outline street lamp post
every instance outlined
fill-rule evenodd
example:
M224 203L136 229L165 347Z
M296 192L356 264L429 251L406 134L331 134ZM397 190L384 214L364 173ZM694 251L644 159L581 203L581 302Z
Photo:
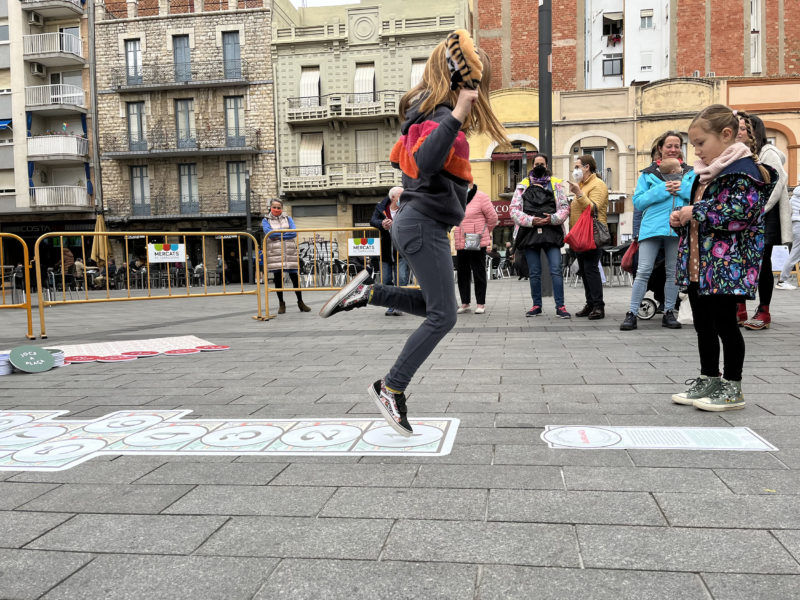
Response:
M552 160L552 34L552 0L539 0L538 17L539 51L538 55L539 63L539 126L540 152L546 155Z
M245 185L246 183L245 194L246 230L252 236L251 226L252 228L251 217L251 195L250 174L249 171L245 174ZM253 250L252 240L250 236L247 237L247 252L248 274L248 283L252 284L254 281L254 273Z

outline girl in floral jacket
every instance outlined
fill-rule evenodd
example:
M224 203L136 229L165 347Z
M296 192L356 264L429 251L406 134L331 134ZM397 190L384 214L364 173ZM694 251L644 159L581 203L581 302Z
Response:
M742 369L745 355L745 343L736 321L737 302L740 297L754 298L764 249L764 207L777 178L776 170L758 163L750 148L735 140L738 129L737 115L725 105L712 105L700 112L691 123L688 133L698 159L694 167L696 178L690 197L693 203L671 213L670 224L680 230L676 281L681 286L687 286L698 343L701 371L700 376L687 382L689 390L672 396L674 402L712 411L742 409L745 404L741 388ZM720 338L724 355L724 373L719 377Z

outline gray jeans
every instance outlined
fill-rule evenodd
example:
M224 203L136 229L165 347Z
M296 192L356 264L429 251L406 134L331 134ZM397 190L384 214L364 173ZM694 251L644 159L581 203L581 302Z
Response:
M800 221L792 221L793 233L793 242L790 254L783 268L779 278L780 281L787 281L794 266L798 262L800 262Z
M453 267L448 236L448 226L423 215L408 205L401 205L392 225L392 240L395 247L408 262L420 286L419 290L392 286L374 285L371 304L392 308L425 318L419 328L411 334L394 364L385 378L385 383L389 388L399 391L404 391L416 372L441 340L455 325L457 318L457 304L452 274Z

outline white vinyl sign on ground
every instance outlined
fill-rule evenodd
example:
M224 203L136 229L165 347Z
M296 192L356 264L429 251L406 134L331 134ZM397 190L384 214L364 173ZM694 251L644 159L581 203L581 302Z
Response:
M700 450L774 451L779 450L750 429L745 427L636 427L560 426L548 425L540 437L552 448L611 449L675 449Z
M180 420L192 410L122 410L91 420L53 420L69 411L0 411L0 471L56 471L68 469L99 455L304 455L311 454L335 456L443 456L450 453L459 424L456 418L435 418L410 421L415 433L410 437L402 436L389 427L383 419L250 419L246 420L204 419Z

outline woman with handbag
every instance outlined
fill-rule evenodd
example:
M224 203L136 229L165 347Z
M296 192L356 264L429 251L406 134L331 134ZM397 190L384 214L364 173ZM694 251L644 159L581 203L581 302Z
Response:
M694 179L693 169L681 160L678 173L664 174L662 164L681 159L682 138L678 132L669 131L659 136L657 149L659 158L641 172L633 196L634 208L641 213L637 239L639 256L636 274L632 289L629 309L619 329L625 331L637 329L637 313L647 289L659 252L663 248L666 272L664 313L662 319L662 327L677 329L682 327L675 315L674 310L678 294L678 287L675 282L675 272L678 248L678 236L668 223L672 212L689 203L689 195Z
M570 206L570 227L575 226L585 209L593 206L596 210L596 221L607 226L608 189L606 185L597 175L597 163L591 155L583 155L575 161L572 176L577 183L570 181L568 186L575 197ZM576 253L584 287L586 302L585 306L574 315L578 317L587 317L591 320L597 320L605 318L602 281L599 270L599 266L602 249L598 247L588 251Z
M561 252L564 242L564 223L569 216L570 208L561 180L552 177L547 166L547 157L542 154L535 154L533 162L533 168L526 178L518 183L510 206L511 216L518 228L515 244L518 250L525 253L529 267L529 279L533 305L526 313L526 317L542 315L541 252L546 254L552 281L557 318L569 319L572 315L565 309Z
M499 220L495 210L488 195L478 190L474 184L468 193L464 219L453 230L457 255L457 280L461 304L456 313L464 313L470 311L471 295L470 280L474 281L476 301L475 314L483 314L485 310L485 301L487 285L486 258L486 249L491 246L492 232Z

